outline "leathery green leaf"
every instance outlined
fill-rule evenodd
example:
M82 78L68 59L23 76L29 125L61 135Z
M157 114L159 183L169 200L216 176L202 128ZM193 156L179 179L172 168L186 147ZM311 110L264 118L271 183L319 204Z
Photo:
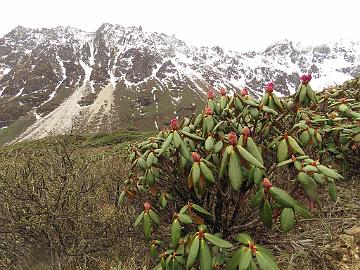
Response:
M182 140L178 132L176 131L173 132L174 136L173 134L174 143L177 149L180 145Z
M158 152L158 156L160 156L167 150L171 143L173 139L173 135L174 137L173 133L170 133L167 138L162 145L162 146L159 153Z
M277 152L277 158L279 162L281 162L285 161L288 157L288 149L287 142L284 138L278 145Z
M291 230L294 225L295 221L295 217L294 212L292 208L284 208L281 213L280 218L280 223L282 231L286 233Z
M143 221L143 228L145 237L148 238L150 237L151 229L151 222L149 213L145 212L144 214Z
M270 204L268 200L265 200L264 204L261 206L260 211L260 217L263 223L266 227L271 228L272 224L272 209Z
M261 270L279 270L278 266L277 266L272 257L267 254L268 253L261 251L263 250L257 250L256 253L256 259L258 263Z
M337 193L336 186L333 179L328 179L328 191L330 195L330 198L334 201L338 200L337 199Z
M190 216L186 214L179 214L178 217L180 221L181 222L185 224L191 224L192 222L192 220Z
M341 176L341 175L330 169L325 166L318 164L317 167L321 173L331 178L333 178L338 180L344 177Z
M144 215L144 212L141 212L137 218L134 223L134 227L138 226L142 219Z
M239 145L236 146L236 147L242 157L249 162L255 166L263 169L265 168L264 165L259 162L256 158L249 153L246 149Z
M198 255L199 247L199 238L196 236L195 236L190 245L190 247L189 251L186 265L186 269L188 269L192 266L196 259Z
M200 266L200 270L211 270L211 266L212 258L210 250L205 240L203 239L201 240L200 241L199 254Z
M271 187L269 190L270 195L278 202L282 205L286 207L292 208L295 205L296 201L285 191L279 188L275 187Z
M302 155L305 155L304 151L301 148L293 137L289 136L288 136L287 140L288 140L290 146L293 150Z
M205 163L201 161L199 164L200 164L200 169L202 174L204 175L205 179L209 181L210 182L215 182L215 178L211 169L208 168Z
M192 171L192 175L194 183L194 185L197 183L200 177L200 170L199 163L195 162L194 164L193 162Z
M219 173L219 177L222 178L224 174L226 169L228 166L229 156L229 152L230 152L234 151L232 150L232 146L228 146L224 152L223 155L222 159Z
M202 207L196 204L192 204L192 208L193 208L197 211L203 214L210 216L212 216L212 214L208 211Z
M214 140L213 136L208 136L208 137L205 142L205 150L210 151L214 146L215 141Z
M242 248L240 252L239 265L239 270L246 270L248 267L249 266L252 255L251 254L251 250L248 248L244 248L246 247Z
M230 159L228 167L228 174L230 182L231 185L234 190L237 191L239 190L244 179L243 178L243 174L242 174L240 162L236 153L235 152L231 152L230 157Z
M215 245L220 247L223 248L231 248L232 246L232 244L227 241L217 237L211 234L207 233L205 233L205 238L209 241Z
M152 222L153 220L156 224L160 224L160 219L158 214L154 211L150 209L149 211L149 215L150 215Z
M176 247L178 245L181 234L181 226L178 219L174 219L174 220L171 226L171 242L174 247Z
M253 140L253 139L249 137L247 140L247 143L246 148L251 155L252 155L262 164L264 163L263 160L262 156L257 146Z
M251 236L246 233L239 233L241 234L237 234L235 237L236 240L245 245L247 245L252 242L254 241L252 240Z

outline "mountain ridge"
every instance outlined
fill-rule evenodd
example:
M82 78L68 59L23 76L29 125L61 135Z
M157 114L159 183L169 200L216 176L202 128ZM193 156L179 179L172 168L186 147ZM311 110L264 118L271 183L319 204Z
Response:
M173 115L180 116L189 111L201 108L207 89L224 87L230 92L235 92L246 86L254 97L261 95L265 83L271 80L275 81L277 93L284 95L292 94L299 82L299 74L311 71L313 75L315 88L340 83L360 74L360 42L340 42L304 49L288 40L269 45L263 52L252 51L241 53L219 47L196 47L188 44L172 35L155 32L147 32L136 26L126 27L110 24L102 24L95 32L87 32L71 27L63 27L34 29L18 26L0 39L0 128L5 129L20 120L27 119L27 124L21 127L16 136L23 138L38 138L46 135L50 130L43 130L48 126L55 126L54 132L61 132L72 127L88 132L107 131L121 127L131 126L148 129L159 127ZM62 112L63 119L53 118L56 110Z

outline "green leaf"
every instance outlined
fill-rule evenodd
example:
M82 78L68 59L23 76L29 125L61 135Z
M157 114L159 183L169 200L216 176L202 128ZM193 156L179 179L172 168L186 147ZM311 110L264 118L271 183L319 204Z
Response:
M214 127L214 121L213 117L209 115L210 116L205 117L204 125L206 128L207 133L212 132L212 130Z
M318 202L318 199L319 195L317 192L317 186L315 181L304 172L300 172L298 175L298 178L299 182L307 195L314 200Z
M204 239L200 240L199 254L200 266L200 270L211 270L211 266L212 258L210 250Z
M263 201L264 195L264 189L261 187L253 196L250 201L251 206L254 207L258 207L261 203Z
M232 244L227 241L217 237L211 234L207 233L205 233L205 238L209 241L215 245L220 247L223 248L231 248L232 246Z
M232 146L228 146L224 152L223 155L221 162L221 164L219 172L219 178L222 178L228 165L229 157L229 152L232 152L233 150Z
M136 219L134 223L134 227L138 226L140 223L144 215L144 211L142 211L138 216Z
M295 204L294 207L295 212L297 213L304 218L310 218L311 216L311 215L310 211L306 208L302 206L299 204Z
M288 157L288 149L287 142L284 138L278 145L277 152L277 158L279 162L281 162L285 161Z
M188 210L189 206L187 203L186 205L185 205L180 209L179 214L183 214L184 213Z
M344 178L339 174L335 172L336 171L330 169L325 166L318 164L317 167L321 173L331 178L337 179L338 180L342 178Z
M276 167L279 167L277 168L284 166L293 162L293 160L292 159L289 159L285 160L279 163L279 165L278 163Z
M240 256L241 255L240 253L240 249L238 250L234 252L233 252L231 257L228 261L226 265L226 270L236 270L238 268Z
M273 256L272 256L263 250L265 249L261 249L259 245L257 245L256 258L258 263L261 270L279 270L279 269L274 260Z
M338 200L337 199L337 193L336 186L333 179L328 179L328 191L330 195L330 198L334 201Z
M205 139L195 134L191 133L181 130L180 132L185 136L193 140L195 140L204 141Z
M194 185L197 183L200 177L200 170L199 163L195 162L194 164L193 162L192 171L192 175L194 183Z
M240 233L235 236L235 239L239 242L245 245L247 245L252 242L254 241L252 240L251 236L246 233Z
M265 168L256 158L249 153L246 149L239 145L236 146L236 147L242 157L249 162L255 166L263 169Z
M306 93L308 97L309 97L312 102L317 103L317 100L315 92L313 91L310 85L311 84L307 84L306 89Z
M250 264L251 256L252 258L251 250L248 248L242 248L240 253L239 264L239 270L246 270Z
M150 237L151 229L151 224L150 217L149 213L145 212L144 214L143 221L143 228L145 237L148 238Z
M174 138L173 136L175 146L177 147L175 148L179 148L180 144L181 144L182 140L178 132L176 130L173 132L174 136L173 134Z
M200 168L201 172L204 176L207 181L208 179L208 181L213 183L215 182L215 178L211 169L208 168L205 163L201 161L199 164L200 164Z
M231 185L234 190L237 191L239 190L244 179L243 176L241 168L240 162L236 153L234 151L230 153L230 159L228 167L228 174L230 182Z
M295 221L295 217L294 212L292 208L284 208L281 213L280 220L281 229L286 233L291 230L294 225Z
M304 151L301 148L293 137L289 136L288 135L287 141L288 141L291 148L296 152L302 155L305 155Z
M302 146L306 146L309 142L310 138L309 132L306 130L302 132L299 137L300 141Z
M214 152L216 153L220 152L223 146L223 142L222 141L218 141L214 146Z
M315 174L314 172L313 177L317 184L322 185L324 185L325 181L324 179L324 175L316 173Z
M263 174L263 170L257 167L255 167L254 172L254 181L257 186L261 184Z
M285 207L287 207L291 208L295 205L296 201L285 191L279 188L275 187L271 187L269 190L269 192L274 199L278 202Z
M137 164L141 169L145 170L147 169L146 165L146 161L142 158L140 157L139 159L138 157Z
M275 103L280 110L284 109L283 108L280 100L275 93L272 93L272 97L273 97Z
M170 133L167 138L162 145L162 146L159 153L158 152L158 156L160 156L167 150L171 143L173 139L173 135L174 137L173 133Z
M174 247L176 247L178 245L181 234L181 226L178 219L174 219L174 220L171 226L171 242Z
M146 163L146 167L150 168L152 165L154 161L154 157L155 158L154 152L150 152L147 158Z
M178 217L180 221L181 222L185 224L191 224L192 222L192 220L190 216L186 214L179 214Z
M304 104L305 99L307 95L306 86L304 85L302 85L300 89L299 98L299 100L300 104Z
M262 164L264 163L263 160L262 156L257 146L250 136L247 140L247 143L246 148L248 152L252 155Z
M249 270L258 270L258 268L254 260L253 259L252 257L250 261L250 265L248 269Z
M265 200L265 201L261 208L260 209L260 217L263 223L266 227L271 228L272 224L272 209L270 204L268 200Z
M190 245L190 247L187 259L186 268L187 269L188 269L192 266L196 259L198 255L199 247L199 240L198 236L195 236Z
M191 158L191 154L189 149L185 141L183 140L182 139L180 145L179 150L181 154L186 160L190 160Z
M192 204L192 208L193 208L197 211L203 214L210 216L212 216L212 214L208 211L200 206L196 204Z
M150 209L149 211L149 215L150 215L152 222L153 220L156 224L160 224L160 219L158 214L154 211Z
M214 140L213 136L208 136L208 137L205 142L205 150L210 151L214 146L215 141Z

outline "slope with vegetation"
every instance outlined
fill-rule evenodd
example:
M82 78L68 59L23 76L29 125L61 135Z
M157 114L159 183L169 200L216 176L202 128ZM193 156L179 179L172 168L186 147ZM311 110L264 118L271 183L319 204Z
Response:
M319 158L321 163L342 175L343 179L336 180L337 201L333 203L326 189L321 188L321 183L316 182L316 193L302 185L289 193L301 203L306 217L297 216L294 229L286 234L280 232L289 230L293 220L289 217L281 218L278 225L278 209L283 207L269 191L274 188L265 181L250 183L247 165L253 164L240 155L241 168L244 178L238 191L230 191L238 182L227 167L224 178L234 180L223 185L229 185L230 194L246 194L235 198L225 198L227 203L238 203L242 206L236 216L236 222L226 229L223 217L220 223L210 222L215 221L211 198L196 202L200 207L192 205L192 215L187 208L183 216L173 215L173 211L180 212L181 199L173 191L181 185L195 163L190 162L196 155L190 158L181 175L177 175L176 162L170 159L170 172L177 177L176 183L167 177L169 185L161 187L165 180L156 180L156 189L152 188L147 177L133 186L131 181L137 181L139 175L128 161L129 143L136 145L150 137L156 138L156 134L132 131L126 131L88 136L68 135L10 145L0 149L0 269L111 269L151 269L156 261L145 255L170 245L176 246L179 234L186 244L186 237L196 226L188 223L207 223L209 228L203 243L211 248L211 254L225 264L232 253L226 253L223 262L220 256L230 243L237 245L233 238L232 227L239 226L239 231L249 233L255 242L252 251L262 245L271 250L280 269L356 269L359 265L359 209L360 190L358 184L359 164L358 121L355 114L359 111L359 77L334 88L330 88L319 94L317 106L299 109L311 116L318 115L327 119L318 131L321 135L322 143L316 146L303 139L304 126L300 124L290 136L299 137L298 146L315 161ZM286 159L279 170L274 168L272 173L265 172L272 185L287 190L296 187L298 171L294 169L293 160ZM142 224L147 235L151 235L154 245L150 250L139 229L132 228L136 216L142 208L145 200L151 204L144 209L161 212L159 227L150 217L151 230ZM263 188L269 190L266 196L273 212L272 219L267 215L259 218L256 208L249 208L254 192ZM199 185L194 191L194 183L184 194L193 198L204 196L216 187L203 172L204 165L199 163L200 171ZM194 139L198 154L203 157L207 152L213 153L219 135L214 135L214 142ZM261 156L266 168L279 158L277 148ZM285 103L281 100L283 109L262 107L278 119L288 110ZM219 179L214 160L200 160L213 171L214 178ZM166 151L174 151L172 157L181 157L173 140ZM186 130L176 128L183 142L189 143ZM224 147L234 146L225 135L222 141ZM250 123L251 136L257 145L263 145L254 134ZM283 117L286 127L294 125L291 118ZM127 189L126 203L121 203L123 189ZM217 121L220 116L214 108L210 114ZM236 238L246 243L250 239L244 234ZM235 135L239 141L243 130L234 129ZM204 259L195 258L193 268ZM243 103L245 107L255 107L252 99L250 104ZM322 98L326 98L328 106L322 106ZM161 148L165 139L160 139L157 147ZM261 224L261 219L268 227L272 223L272 230ZM155 151L160 166L161 155ZM132 174L135 180L124 181ZM209 108L203 117L209 117ZM227 243L220 241L220 237L225 238ZM204 137L199 131L195 136ZM288 151L292 151L292 146L288 144ZM302 210L294 206L296 213ZM203 207L212 213L210 217ZM331 197L336 198L333 189ZM224 245L223 249L215 246ZM307 216L310 210L312 217ZM261 167L257 162L249 159Z

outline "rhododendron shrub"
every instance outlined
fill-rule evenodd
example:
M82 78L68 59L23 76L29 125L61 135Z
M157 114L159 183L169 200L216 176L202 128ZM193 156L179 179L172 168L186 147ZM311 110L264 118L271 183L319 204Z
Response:
M223 87L217 96L213 90L208 91L205 108L200 114L180 120L172 119L169 126L163 130L156 136L131 147L130 161L134 170L126 182L126 186L121 196L121 200L127 197L129 203L134 199L143 201L144 207L136 219L134 225L141 228L146 238L150 243L150 253L157 262L155 269L262 269L267 270L278 269L271 252L252 238L258 226L266 226L269 230L274 226L286 233L291 230L299 218L310 218L312 208L321 206L319 189L327 188L331 198L336 201L336 181L343 178L338 172L323 164L320 153L327 147L325 140L330 125L327 116L329 106L351 117L356 117L355 112L346 114L350 107L344 102L329 105L330 97L318 96L310 87L311 75L303 75L301 79L301 84L295 95L285 100L275 95L273 82L267 84L262 98L258 100L251 97L245 88L238 93L229 95ZM354 132L349 139L351 149L359 140L359 135Z

